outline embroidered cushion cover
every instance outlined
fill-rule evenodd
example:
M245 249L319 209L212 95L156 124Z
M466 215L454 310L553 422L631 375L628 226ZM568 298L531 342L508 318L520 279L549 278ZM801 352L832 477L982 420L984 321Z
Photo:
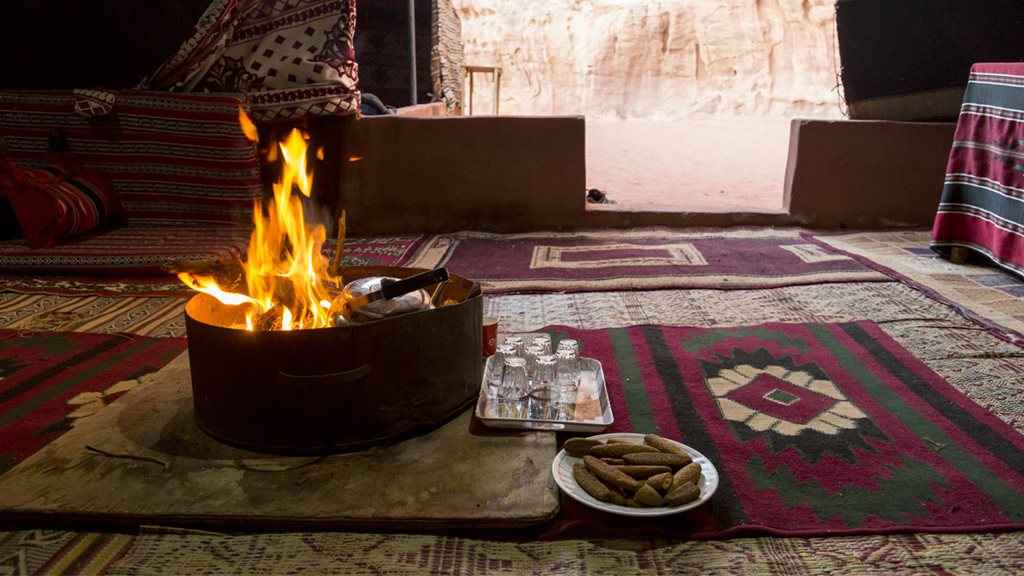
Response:
M88 90L64 91L18 91L0 91L0 136L8 159L23 167L40 167L46 163L49 135L56 128L62 132L85 172L108 178L119 196L125 218L131 223L216 223L251 222L253 202L263 191L257 146L245 137L239 124L239 110L249 107L248 97L241 94L187 94L156 92Z
M310 116L342 116L356 113L359 107L358 70L353 47L356 24L356 0L303 0L299 2L268 2L260 0L213 0L196 25L194 34L184 42L180 49L155 72L139 84L140 89L206 92L245 92L251 97L253 119L261 122L297 119Z

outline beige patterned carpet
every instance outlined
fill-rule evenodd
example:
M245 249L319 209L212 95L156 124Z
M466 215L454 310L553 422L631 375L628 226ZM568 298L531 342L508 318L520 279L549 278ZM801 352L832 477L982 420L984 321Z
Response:
M864 232L838 235L828 234L817 235L817 239L830 246L889 269L908 281L960 307L980 319L994 322L1015 332L1024 333L1024 308L1020 305L1024 296L1024 281L989 265L982 257L974 255L964 264L954 264L929 249L930 230L915 230L895 232Z
M955 534L902 534L804 538L765 537L696 542L649 539L577 539L535 541L494 534L455 535L382 533L265 533L236 535L162 530L148 527L131 534L23 529L0 533L0 574L61 573L150 574L589 574L1019 574L1024 566L1024 532ZM1024 319L1024 303L1005 298L997 308L985 297L962 297L958 305L981 317L987 310L1004 329L995 333L948 305L905 283L870 282L816 285L754 290L675 290L490 296L485 299L485 314L500 317L502 331L526 331L554 323L590 329L641 324L731 326L770 322L839 322L872 319L903 346L961 391L1020 431L1024 431L1024 350L1004 339L1015 327L1010 320ZM855 234L828 238L829 243L882 261L886 268L913 270L913 259L928 256L901 248L928 248L918 233L872 233L870 243ZM9 293L0 294L0 328L33 321L57 304L37 303L32 311L18 311ZM151 334L182 335L174 318L165 318L156 305L134 316ZM930 274L928 288L948 298L958 294L942 274ZM111 317L89 328L98 331L134 331L132 322ZM984 269L983 275L1003 275L993 269Z

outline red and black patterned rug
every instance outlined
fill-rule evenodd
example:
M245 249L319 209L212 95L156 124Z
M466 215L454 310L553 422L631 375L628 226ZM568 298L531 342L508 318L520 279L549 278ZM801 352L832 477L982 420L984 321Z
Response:
M720 472L720 485L709 506L654 522L615 518L615 532L648 530L691 533L696 538L715 538L744 533L791 535L964 531L1024 528L1024 436L964 396L909 353L873 323L865 321L837 324L771 324L721 329L645 326L599 330L547 328L556 339L567 336L580 340L583 355L601 360L616 421L608 432L653 432L684 442L706 455ZM608 516L563 498L564 519L552 532L575 529L608 530Z
M684 442L705 454L718 467L721 485L709 505L655 521L610 517L564 498L562 516L548 535L563 535L577 530L619 533L667 532L707 539L744 534L806 535L916 532L957 532L1024 528L1024 437L953 388L870 321L845 323L769 324L721 329L651 326L588 330L554 327L545 329L557 339L571 336L581 342L583 355L601 360L616 420L609 432L655 432ZM0 330L0 472L8 469L71 427L76 418L94 412L184 351L185 339L70 333L20 333Z
M137 385L140 378L159 369L186 349L186 338L152 338L133 335L60 332L44 332L22 333L11 330L0 330L0 473L5 472L71 428L78 419L92 414Z
M434 236L425 241L408 262L410 266L428 268L445 265L450 271L480 282L486 293L493 293L690 288L728 289L766 288L832 282L891 281L888 276L861 263L849 256L832 251L808 239L798 230L741 230L721 229L710 231L647 228L628 230L609 230L557 233L494 234L471 232Z

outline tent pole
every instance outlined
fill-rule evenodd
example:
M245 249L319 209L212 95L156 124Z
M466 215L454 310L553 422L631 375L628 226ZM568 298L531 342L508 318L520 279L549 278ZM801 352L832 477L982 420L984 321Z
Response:
M410 105L417 105L417 88L416 43L415 10L415 0L408 0L408 16L409 38L410 76Z

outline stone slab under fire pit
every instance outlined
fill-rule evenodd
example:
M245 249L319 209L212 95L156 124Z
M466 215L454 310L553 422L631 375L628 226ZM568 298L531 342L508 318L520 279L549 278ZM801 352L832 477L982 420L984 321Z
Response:
M554 434L534 432L506 434L472 433L471 409L432 432L389 447L324 457L273 456L233 448L209 438L196 427L193 414L188 358L185 352L141 386L91 417L0 478L0 517L140 524L286 527L335 529L361 527L400 528L515 527L541 523L558 512L558 494L549 466L556 451Z

